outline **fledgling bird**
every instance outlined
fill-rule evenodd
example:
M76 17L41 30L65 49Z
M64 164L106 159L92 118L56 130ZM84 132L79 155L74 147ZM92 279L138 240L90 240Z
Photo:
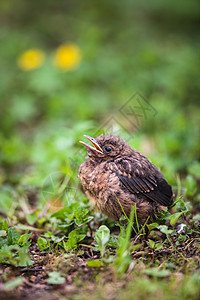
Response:
M125 141L114 135L104 135L102 134L95 139L89 136L84 135L93 145L93 147L81 141L82 144L88 148L88 155L85 162L80 165L78 177L81 182L84 192L91 202L102 212L109 217L118 221L124 213L129 217L132 207L136 205L137 218L140 225L144 224L147 219L151 222L155 219L156 211L163 210L165 206L169 206L173 203L171 186L167 182L162 174L157 167L150 162L147 158L137 151L131 148Z

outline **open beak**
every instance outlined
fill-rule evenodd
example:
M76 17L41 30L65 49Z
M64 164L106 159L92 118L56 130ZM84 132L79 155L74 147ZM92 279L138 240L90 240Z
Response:
M80 141L81 145L82 144L88 149L95 153L103 154L103 150L102 149L96 141L95 139L87 135L84 135L84 137L85 137L92 143L94 147L93 147L89 145L84 142Z

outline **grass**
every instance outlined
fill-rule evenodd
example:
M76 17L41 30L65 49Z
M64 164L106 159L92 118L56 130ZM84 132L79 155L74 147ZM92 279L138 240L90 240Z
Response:
M170 209L162 213L154 223L146 225L148 229L148 234L137 226L136 210L134 208L126 226L119 224L94 211L81 191L72 169L64 176L63 172L59 172L45 179L41 188L29 190L22 184L12 188L7 185L1 190L2 199L9 199L14 196L16 201L2 206L2 214L0 226L0 261L2 266L1 279L3 286L2 295L6 297L11 296L14 290L18 298L30 295L30 289L34 294L33 299L45 294L52 294L56 297L62 297L63 293L68 295L70 299L84 299L90 294L96 299L126 299L143 299L147 294L149 298L160 299L198 299L199 265L200 244L199 211L193 209L192 202L187 200L198 198L198 189L195 181L189 177L186 177L187 186L183 197L178 197ZM182 185L178 190L183 190Z
M196 2L183 0L180 8L174 1L162 2L155 0L145 4L141 1L95 1L87 0L77 6L71 1L61 4L45 0L37 3L18 0L14 10L12 0L6 4L2 2L0 6L1 23L0 30L1 47L0 52L1 67L0 72L0 262L0 299L25 299L84 299L88 298L99 299L199 299L200 210L199 115L199 35L197 23L199 18ZM159 168L172 186L175 203L144 230L137 227L137 215L135 209L126 226L118 224L102 215L91 206L82 191L77 178L79 165L85 160L86 152L79 143L85 133L96 137L101 132L112 132L125 138L131 146L144 154ZM80 53L75 68L65 72L53 63L55 54L65 42L72 43ZM30 49L39 49L45 56L35 68L28 71L19 68L18 61Z

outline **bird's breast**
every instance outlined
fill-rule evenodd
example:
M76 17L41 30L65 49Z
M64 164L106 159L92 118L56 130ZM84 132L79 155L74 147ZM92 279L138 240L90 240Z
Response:
M104 206L107 200L114 191L119 185L119 180L115 173L110 170L107 169L105 164L100 164L95 167L93 166L88 165L87 163L83 163L80 167L78 176L80 180L86 195L89 199L92 204L95 204L101 211Z

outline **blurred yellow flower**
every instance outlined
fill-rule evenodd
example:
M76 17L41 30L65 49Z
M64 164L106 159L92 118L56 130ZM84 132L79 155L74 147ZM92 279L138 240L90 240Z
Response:
M76 45L72 44L64 44L60 46L56 50L53 61L55 66L64 71L69 71L74 69L80 64L81 58L80 50Z
M52 198L48 199L48 200L46 204L47 208L52 211L55 212L63 208L62 200L58 198Z
M19 68L25 71L33 70L38 68L43 64L45 57L45 53L42 51L38 49L31 49L26 51L19 56L17 60L17 65L18 63Z

